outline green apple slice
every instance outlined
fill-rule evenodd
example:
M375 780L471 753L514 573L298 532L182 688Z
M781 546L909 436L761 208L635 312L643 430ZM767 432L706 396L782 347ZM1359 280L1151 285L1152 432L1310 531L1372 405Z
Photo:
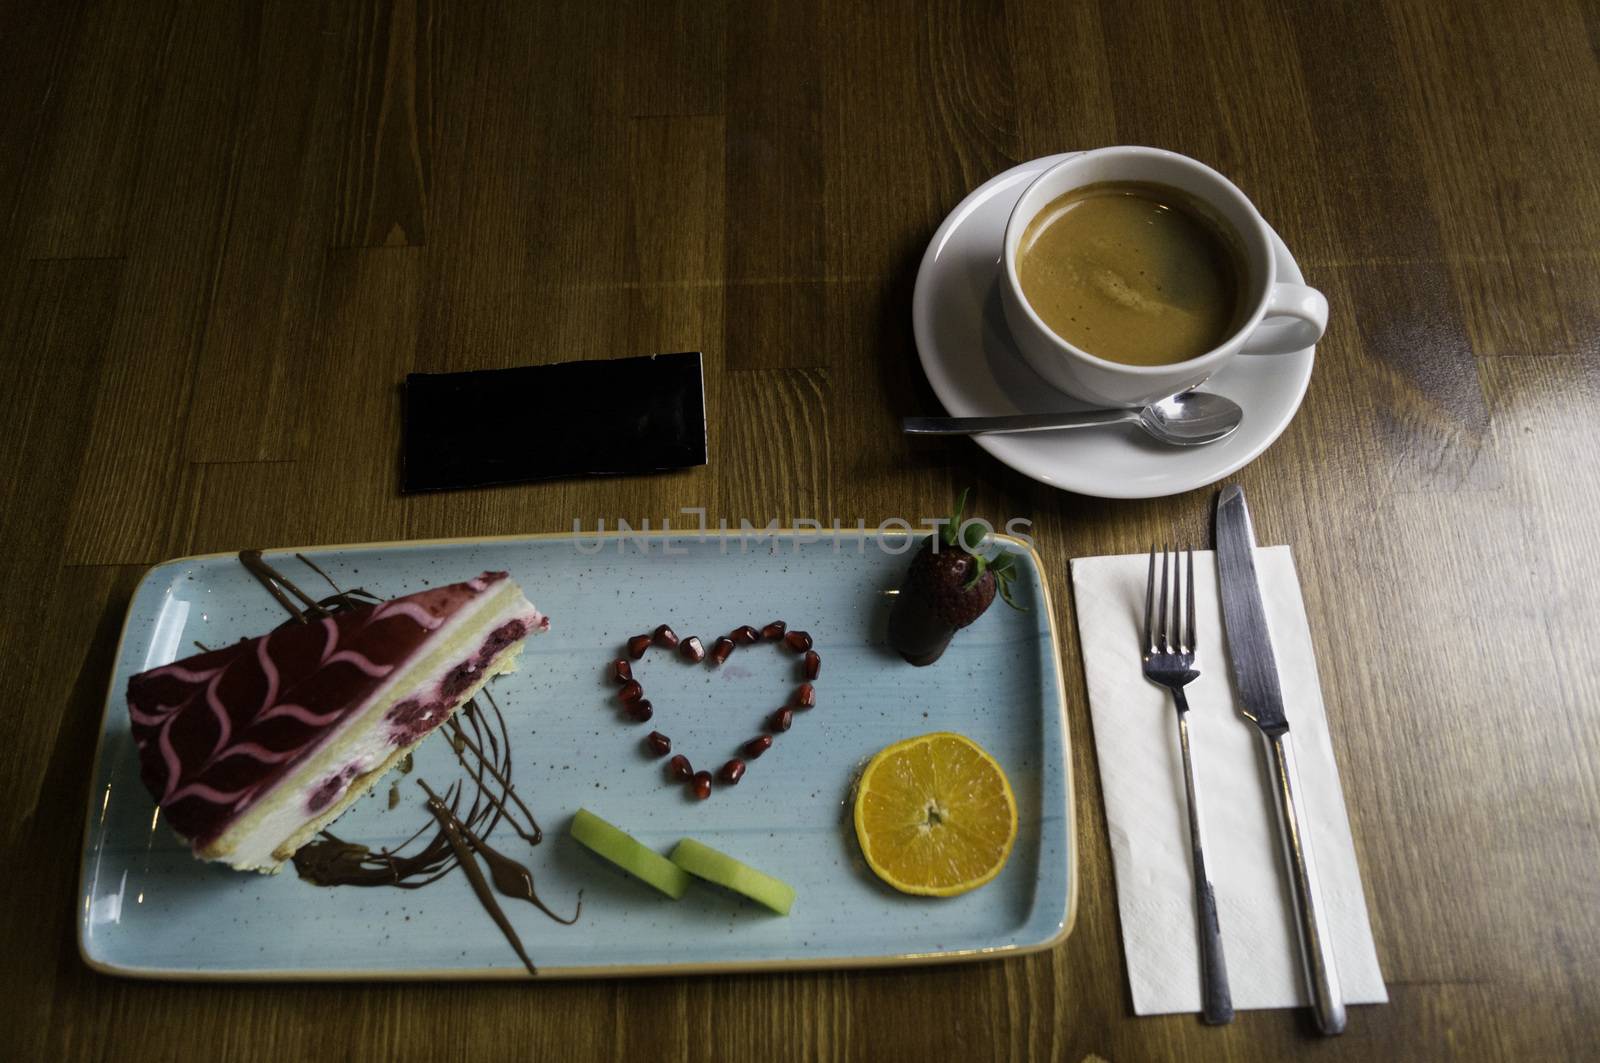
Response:
M671 862L692 874L757 902L781 915L789 914L796 891L785 882L752 868L730 856L689 838L680 841L671 854Z
M606 821L581 808L575 815L570 830L573 837L592 851L675 900L681 899L691 880L682 868Z

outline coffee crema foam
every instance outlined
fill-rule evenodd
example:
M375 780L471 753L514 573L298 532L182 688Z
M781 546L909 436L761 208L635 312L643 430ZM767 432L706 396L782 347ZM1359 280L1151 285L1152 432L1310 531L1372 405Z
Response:
M1188 361L1218 347L1242 325L1245 270L1238 239L1209 209L1178 189L1154 183L1117 181L1092 184L1069 191L1046 204L1026 227L1018 247L1016 265L1023 295L1048 328L1070 344L1100 358L1131 365L1156 366Z

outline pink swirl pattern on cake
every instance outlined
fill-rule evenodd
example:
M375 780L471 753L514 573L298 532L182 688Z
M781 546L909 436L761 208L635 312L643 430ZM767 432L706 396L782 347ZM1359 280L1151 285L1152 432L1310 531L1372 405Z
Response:
M199 847L215 839L260 795L271 789L353 715L360 713L387 677L411 658L463 606L507 576L498 572L307 623L289 622L260 637L159 667L131 677L128 689L129 714L144 781L174 829ZM413 720L395 730L414 739L444 718L438 711L420 731ZM506 646L503 627L469 660L481 666L490 643Z

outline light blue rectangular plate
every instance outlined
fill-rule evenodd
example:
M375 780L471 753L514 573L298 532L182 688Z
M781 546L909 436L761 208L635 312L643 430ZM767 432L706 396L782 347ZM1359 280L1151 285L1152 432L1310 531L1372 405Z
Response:
M545 842L531 849L502 826L493 839L532 868L544 900L567 913L583 890L582 919L565 928L520 901L503 902L543 977L613 976L918 963L1012 955L1053 947L1070 931L1076 904L1075 842L1058 634L1036 554L1020 540L999 539L1018 559L1018 612L998 602L929 668L907 666L884 643L888 610L916 539L844 532L814 541L790 532L761 541L714 534L595 539L561 536L343 546L301 551L342 584L390 597L504 568L552 620L551 631L529 640L519 670L490 687L506 716L518 790L545 826ZM313 886L288 869L271 877L198 862L157 817L140 779L123 696L129 676L210 646L266 632L286 615L231 554L170 560L149 572L132 600L112 677L92 785L81 876L80 952L94 969L140 977L244 979L527 978L527 974L459 871L422 890ZM956 899L906 897L882 885L863 863L850 825L850 787L868 757L891 742L940 729L963 733L991 752L1007 773L1018 799L1019 839L1006 867L992 883ZM796 685L796 658L770 643L742 650L716 671L654 650L634 667L657 711L648 727L625 721L602 674L627 637L664 622L703 639L780 618L812 633L823 662L817 701L737 785L695 802L643 751L642 736L657 727L698 766L715 771ZM571 817L583 806L664 853L690 835L793 884L798 896L786 918L701 884L675 903L599 860L567 836ZM335 824L339 835L375 846L397 843L428 821L415 779L449 782L460 770L447 743L436 736L418 749L413 775L391 774ZM325 586L286 550L267 560L311 592ZM389 809L389 783L397 779L402 801Z

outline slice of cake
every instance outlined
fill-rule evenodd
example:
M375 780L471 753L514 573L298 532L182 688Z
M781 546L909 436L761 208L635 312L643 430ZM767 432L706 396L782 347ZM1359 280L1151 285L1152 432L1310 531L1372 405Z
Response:
M489 572L474 579L303 622L291 621L265 635L132 676L127 693L132 731L140 756L142 778L170 825L188 841L198 856L244 869L275 870L446 720L494 675L512 670L525 638L549 624L505 572Z

